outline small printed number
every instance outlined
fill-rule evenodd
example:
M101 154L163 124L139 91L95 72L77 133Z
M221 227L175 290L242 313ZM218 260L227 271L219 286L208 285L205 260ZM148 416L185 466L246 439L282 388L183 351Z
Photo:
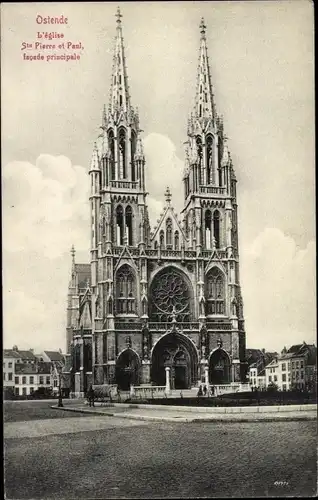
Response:
M290 484L286 481L275 481L274 484L276 486L287 486Z

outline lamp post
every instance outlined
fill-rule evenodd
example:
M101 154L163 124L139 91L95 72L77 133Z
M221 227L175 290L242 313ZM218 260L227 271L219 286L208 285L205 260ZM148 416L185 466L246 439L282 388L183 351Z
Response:
M58 407L63 407L62 393L61 386L61 380L62 376L61 372L62 368L58 369L57 367L59 378L59 388L58 403Z

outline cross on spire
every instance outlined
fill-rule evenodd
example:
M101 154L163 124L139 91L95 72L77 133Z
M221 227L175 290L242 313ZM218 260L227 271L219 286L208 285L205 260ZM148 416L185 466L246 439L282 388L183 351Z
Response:
M170 204L172 196L171 195L170 189L169 186L166 188L165 195L166 201L169 205Z
M71 248L72 264L72 274L74 273L75 269L75 256L76 252L73 244Z
M121 23L121 18L123 17L120 11L120 10L119 6L117 9L116 16L117 20L116 21L118 24L119 26Z
M200 28L200 30L202 38L205 37L206 31L206 27L203 16L201 19Z

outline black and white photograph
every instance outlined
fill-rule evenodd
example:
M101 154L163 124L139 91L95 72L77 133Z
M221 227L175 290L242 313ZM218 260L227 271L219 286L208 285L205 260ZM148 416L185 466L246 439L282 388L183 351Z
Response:
M3 320L4 497L8 500L31 500L316 497L317 491L317 396L314 63L314 5L308 0L232 1L5 2L1 4L1 57Z

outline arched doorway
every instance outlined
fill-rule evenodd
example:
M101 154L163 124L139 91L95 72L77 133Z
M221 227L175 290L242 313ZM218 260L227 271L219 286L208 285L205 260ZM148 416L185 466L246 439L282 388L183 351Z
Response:
M151 377L153 384L161 386L165 386L166 382L166 367L170 367L171 385L171 389L187 389L196 384L198 371L198 356L195 347L189 339L184 335L178 332L174 332L166 335L160 339L154 348L152 356L152 372Z
M139 359L136 353L132 349L128 348L121 353L118 358L116 364L116 381L118 388L124 391L129 390L131 385L139 385Z
M222 349L218 349L211 353L209 364L209 383L216 385L227 384L231 382L230 375L230 360L228 354Z

